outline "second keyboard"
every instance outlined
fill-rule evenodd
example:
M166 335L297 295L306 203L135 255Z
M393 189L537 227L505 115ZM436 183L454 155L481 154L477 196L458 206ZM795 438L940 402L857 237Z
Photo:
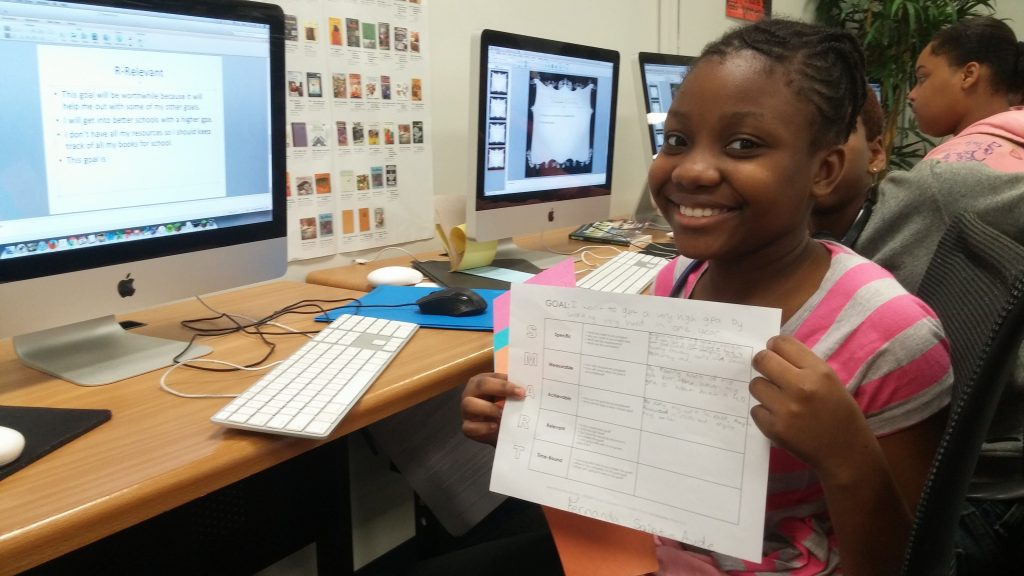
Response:
M669 262L665 258L629 251L623 251L608 260L589 273L577 282L577 286L607 292L631 294L640 294L651 284L660 269Z

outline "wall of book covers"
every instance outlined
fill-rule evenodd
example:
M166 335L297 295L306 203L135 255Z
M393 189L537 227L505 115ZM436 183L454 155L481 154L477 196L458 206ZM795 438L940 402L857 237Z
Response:
M430 238L433 232L433 190L430 109L427 93L428 50L426 40L427 0L279 0L285 14L287 96L287 187L289 260L293 261Z

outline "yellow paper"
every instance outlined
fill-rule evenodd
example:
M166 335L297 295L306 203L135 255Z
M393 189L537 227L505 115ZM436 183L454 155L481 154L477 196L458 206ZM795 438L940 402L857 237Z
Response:
M463 270L490 265L494 260L497 248L498 241L478 242L466 238L466 224L461 224L451 230L448 244L449 248L450 270L454 271Z

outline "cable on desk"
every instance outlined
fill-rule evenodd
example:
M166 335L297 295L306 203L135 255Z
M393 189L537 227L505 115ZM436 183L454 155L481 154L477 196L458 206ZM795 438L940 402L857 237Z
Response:
M161 389L175 396L186 398L235 398L239 394L193 394L181 392L173 388L167 383L167 379L172 371L179 367L184 366L200 369L210 370L211 369L193 365L196 362L205 362L230 366L233 368L227 369L219 369L219 371L237 371L241 370L250 371L259 371L268 369L280 364L283 360L273 362L259 366L243 366L221 360L201 358L197 358L188 361L175 363L164 372L160 379L160 385Z
M414 254L403 248L396 246L387 246L378 251L373 257L368 259L360 258L356 258L352 261L357 264L366 264L374 261L381 256L380 255L389 250L397 250L402 252L409 256L415 263L420 261Z
M183 350L172 359L172 364L159 379L161 388L171 394L185 398L233 398L238 394L191 394L179 392L166 383L167 378L171 372L181 366L206 371L218 372L251 371L264 370L279 364L281 360L265 364L276 348L276 344L267 339L267 336L301 335L309 337L320 330L301 331L273 321L283 316L290 314L325 314L329 311L320 304L356 303L357 308L392 308L416 305L415 302L401 304L379 305L362 305L358 298L320 299L301 300L273 312L264 318L256 320L243 315L225 312L215 309L197 295L196 300L216 316L182 320L180 324L194 333L186 344ZM221 336L240 332L258 336L268 349L263 357L254 362L242 365L220 360L204 358L181 361L181 357L191 348L198 338ZM199 323L212 322L226 318L234 326L220 327L201 327ZM217 368L196 365L197 361L228 366L227 368ZM269 332L263 329L267 326L274 326L284 331L278 332ZM244 324L238 320L245 320Z

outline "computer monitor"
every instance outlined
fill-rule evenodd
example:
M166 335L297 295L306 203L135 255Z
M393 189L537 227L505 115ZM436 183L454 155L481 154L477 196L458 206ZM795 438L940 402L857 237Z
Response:
M644 115L648 131L651 156L656 155L664 141L664 121L674 96L695 58L689 56L644 52L639 52L638 57L641 90L643 91Z
M640 100L643 104L642 115L648 135L649 152L652 158L658 153L664 141L664 121L673 98L695 58L690 56L644 52L639 52L637 60L638 81L643 94ZM647 222L649 228L669 229L668 223L659 212L651 197L648 185L645 177L633 216L634 220Z
M283 14L280 7L244 1L140 0L0 0L0 61L4 62L0 98L5 124L0 139L0 337L14 336L14 349L25 364L83 385L107 383L165 366L185 350L186 344L125 332L112 315L281 276L286 268ZM201 354L194 349L184 358Z
M609 218L619 63L618 51L491 30L485 30L474 36L471 125L477 138L471 163L471 195L467 205L468 236L478 241L499 241L497 258L527 258L542 267L553 259L551 254L540 256L516 250L511 237Z

